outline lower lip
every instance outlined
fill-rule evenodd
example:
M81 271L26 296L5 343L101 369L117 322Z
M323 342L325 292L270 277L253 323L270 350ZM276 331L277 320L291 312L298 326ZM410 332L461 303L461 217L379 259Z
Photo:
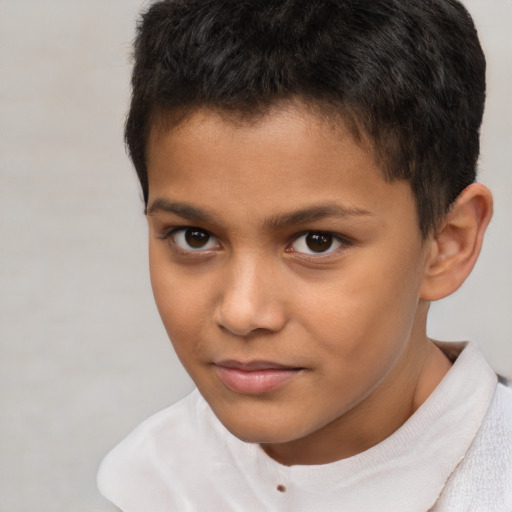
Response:
M282 387L295 377L301 370L299 369L265 369L252 371L248 371L220 366L216 366L217 373L220 379L229 389L238 393L247 394L257 394L268 393Z

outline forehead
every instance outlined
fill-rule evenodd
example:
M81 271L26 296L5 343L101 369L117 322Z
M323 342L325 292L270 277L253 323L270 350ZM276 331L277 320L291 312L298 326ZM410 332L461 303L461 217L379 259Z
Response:
M355 140L343 122L317 113L308 108L287 104L272 109L258 118L242 119L207 109L197 110L180 123L170 129L153 129L148 140L147 161L149 184L149 209L156 199L170 199L190 203L235 217L243 214L253 219L259 215L266 217L313 204L336 204L346 209L365 210L377 215L399 203L415 216L411 190L407 182L388 182L377 164L372 151L365 145Z

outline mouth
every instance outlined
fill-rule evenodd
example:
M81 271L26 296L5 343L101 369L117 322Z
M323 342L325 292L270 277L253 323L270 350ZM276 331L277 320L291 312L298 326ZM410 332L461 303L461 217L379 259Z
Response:
M281 388L293 379L305 369L298 367L291 367L267 361L257 361L243 362L232 360L225 360L213 364L218 377L224 385L232 391L243 394L254 395L268 393Z

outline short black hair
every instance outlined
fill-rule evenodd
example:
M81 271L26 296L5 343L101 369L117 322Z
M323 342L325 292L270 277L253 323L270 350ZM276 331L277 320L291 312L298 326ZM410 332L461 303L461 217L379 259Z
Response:
M369 141L387 180L409 180L416 199L420 229L424 238L435 229L437 223L463 189L475 180L479 146L479 133L485 101L485 60L472 19L466 9L456 0L163 0L152 4L141 16L134 45L134 62L131 105L125 128L125 140L140 181L146 206L148 199L146 148L150 129L157 119L174 112L184 116L198 108L207 107L244 116L260 115L281 100L296 98L308 105L339 114L357 139Z

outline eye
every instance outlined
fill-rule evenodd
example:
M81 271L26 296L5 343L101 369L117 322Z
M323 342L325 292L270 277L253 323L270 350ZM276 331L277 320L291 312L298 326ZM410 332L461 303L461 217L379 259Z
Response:
M218 240L209 232L200 228L190 227L188 228L181 228L173 230L169 237L178 247L184 250L191 251L208 250L218 248L219 244Z
M331 233L311 231L303 234L296 238L294 242L290 245L293 251L311 255L318 254L325 254L330 253L341 247L343 244L342 240Z

